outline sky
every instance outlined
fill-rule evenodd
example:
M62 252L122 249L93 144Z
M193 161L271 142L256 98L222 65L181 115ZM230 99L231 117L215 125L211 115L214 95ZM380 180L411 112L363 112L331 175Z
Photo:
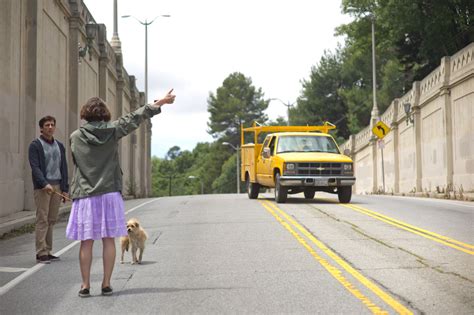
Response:
M257 88L261 88L265 99L276 98L285 103L294 103L302 91L302 80L308 80L312 66L316 66L325 50L333 51L345 39L335 36L335 28L351 21L350 17L341 13L341 0L181 0L118 0L118 32L122 47L124 66L128 73L136 77L139 90L145 91L145 27L136 20L151 21L157 17L148 27L148 102L160 98L172 87L176 96L176 103L162 107L162 113L152 118L152 156L164 157L171 147L178 146L183 150L192 150L198 142L214 142L208 131L209 115L207 111L209 92L214 93L231 73L239 72L252 79L252 84ZM111 40L113 33L113 0L83 0L97 22L107 26L107 40ZM277 100L272 100L266 112L272 121L281 116L286 118L287 107ZM120 18L124 15L130 15L136 18Z

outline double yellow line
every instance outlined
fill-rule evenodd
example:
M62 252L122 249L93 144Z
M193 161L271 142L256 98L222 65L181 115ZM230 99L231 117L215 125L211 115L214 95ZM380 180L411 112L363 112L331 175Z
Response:
M319 255L311 246L302 235L303 235L313 244L328 256L343 269L376 295L399 314L412 314L412 312L380 288L374 283L365 277L315 237L307 230L272 202L264 200L259 200L263 207L282 224L284 228L288 230L328 272L348 290L352 294L358 299L374 314L387 314L389 313L375 304L349 281L343 274L341 270Z
M474 245L464 243L442 235L423 229L395 219L381 214L377 212L366 209L355 205L349 204L339 204L345 207L369 216L402 229L407 231L432 240L463 252L474 256Z

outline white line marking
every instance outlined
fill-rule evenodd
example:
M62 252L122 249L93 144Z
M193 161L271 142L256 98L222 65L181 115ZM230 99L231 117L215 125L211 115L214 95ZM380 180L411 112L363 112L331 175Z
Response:
M0 272L7 272L11 273L22 272L28 270L28 268L20 268L4 267L0 267Z
M143 203L127 211L126 210L126 214L127 214L134 211L139 208L145 205L155 201L161 198L155 198L151 200Z
M6 284L0 288L0 296L2 296L6 293L24 280L38 271L43 268L45 264L38 263L32 267L28 269L24 269L26 271ZM80 243L80 241L75 241L70 244L57 252L53 255L59 256L67 252L76 245ZM128 213L127 214L145 205L155 201L160 198L155 198L151 200L143 203L125 212ZM15 269L20 269L19 267ZM16 268L11 268L14 269Z
M41 264L39 263L37 264L9 282L0 288L0 296L2 296L18 284L31 275L35 273L39 270L45 266L45 264Z

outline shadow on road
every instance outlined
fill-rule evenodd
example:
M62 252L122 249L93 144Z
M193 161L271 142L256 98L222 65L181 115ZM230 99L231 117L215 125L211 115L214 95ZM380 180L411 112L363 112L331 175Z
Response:
M135 288L125 289L117 292L117 295L123 295L144 294L167 293L179 292L186 291L194 291L217 290L228 290L243 289L247 289L249 288L235 287L208 287L206 288Z
M332 199L322 198L318 198L317 196L313 199L307 199L300 197L292 197L294 198L288 197L288 198L285 204L339 204L338 200L336 199L330 200ZM259 198L259 200L265 200L274 202L274 198ZM352 202L351 200L350 204L359 204L359 202Z

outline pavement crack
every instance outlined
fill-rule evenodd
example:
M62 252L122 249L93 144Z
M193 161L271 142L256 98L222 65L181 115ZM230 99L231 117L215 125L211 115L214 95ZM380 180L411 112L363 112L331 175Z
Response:
M313 205L310 205L313 209L323 214L337 222L342 223L344 223L350 226L351 226L352 230L357 233L367 238L368 239L376 242L391 249L397 248L377 238L370 235L359 227L358 225L348 221L340 219L335 216L330 214L323 210Z
M351 223L353 231L362 235L368 239L369 239L389 248L392 249L397 248L393 246L392 246L385 242L372 236L371 236L359 228L359 227L352 224Z
M158 235L156 237L153 241L152 244L155 245L162 233L161 231L158 231Z
M418 262L427 268L442 274L454 276L458 278L468 282L472 284L474 284L474 280L466 277L456 272L442 270L442 268L438 266L434 266L429 264L426 259L406 249L399 247L398 248L398 249L416 258L417 262Z
M337 222L347 224L351 226L354 231L362 235L367 238L391 249L397 249L404 252L409 255L414 257L416 261L422 265L421 269L422 268L427 268L437 272L441 274L453 276L465 281L469 282L470 284L474 284L474 280L466 277L457 272L447 271L438 266L434 266L429 263L427 259L411 251L401 247L391 245L381 240L371 236L354 223L344 220L342 220L331 214L313 205L310 205L312 209L319 212L319 213L323 214ZM306 226L305 228L313 235L313 234ZM420 267L414 267L411 269L417 269ZM335 251L331 248L335 252Z
M363 276L368 279L375 284L404 304L408 306L418 314L423 314L425 313L415 306L413 302L395 292L376 279L370 276L364 272ZM351 260L346 257L340 252L335 249L328 244L323 242L326 248L327 248L334 253L340 258L351 266L356 270L362 273L364 269L357 267ZM292 216L296 222L302 226L313 236L318 239L311 229L306 226L301 222L294 216ZM340 222L347 223L353 227L359 228L357 226L349 222L342 220L336 218L336 221ZM313 206L322 213L327 214L323 211ZM375 238L369 238L375 240ZM331 258L330 261L334 261ZM327 216L331 217L330 215Z

